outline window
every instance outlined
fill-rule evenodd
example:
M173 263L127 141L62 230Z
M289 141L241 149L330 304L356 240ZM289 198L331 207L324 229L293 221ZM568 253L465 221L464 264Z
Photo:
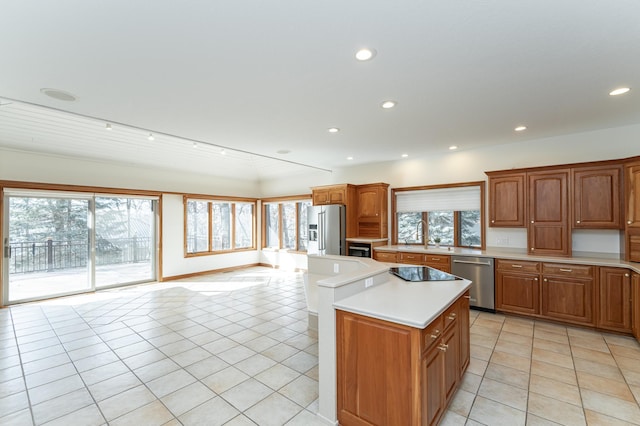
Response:
M255 201L216 200L194 199L185 197L186 245L186 255L207 254L237 250L253 249L255 245L254 229L255 219Z
M425 235L428 242L433 243L437 241L444 246L484 248L483 219L484 182L472 182L472 183L447 186L412 188L397 188L393 190L395 201L395 243L416 244L424 244Z
M295 251L306 251L308 238L307 233L307 217L306 215L307 207L311 205L311 200L300 201L284 199L281 202L276 199L265 201L263 208L263 229L264 234L263 245L266 248L279 249L285 249Z

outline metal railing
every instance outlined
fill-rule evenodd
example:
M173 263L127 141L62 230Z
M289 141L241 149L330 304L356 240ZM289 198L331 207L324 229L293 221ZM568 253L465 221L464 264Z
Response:
M9 244L9 274L58 271L71 268L86 267L89 254L89 246L86 240L57 241L52 240L35 242L13 242ZM130 238L110 239L98 239L96 246L96 266L145 262L150 261L152 253L151 239L147 237L134 237Z

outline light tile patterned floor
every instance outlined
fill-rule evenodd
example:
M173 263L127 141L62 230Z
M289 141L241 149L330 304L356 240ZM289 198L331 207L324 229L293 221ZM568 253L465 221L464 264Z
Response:
M133 287L0 309L0 425L198 425L321 425L313 413L317 410L317 335L307 331L302 275L263 268L249 269L174 282ZM470 367L442 423L446 425L581 425L640 424L640 346L633 339L581 329L472 311Z

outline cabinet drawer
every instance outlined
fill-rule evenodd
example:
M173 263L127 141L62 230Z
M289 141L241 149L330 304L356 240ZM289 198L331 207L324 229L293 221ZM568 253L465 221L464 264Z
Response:
M445 330L454 325L457 323L457 317L458 313L457 304L455 303L447 309L442 315L444 323L444 328Z
M500 270L511 271L532 272L536 273L540 271L540 266L539 262L535 262L514 260L496 259L496 269Z
M425 262L429 264L430 265L450 265L450 256L433 255L429 254L425 254L424 256L425 258Z
M543 263L542 271L544 275L550 275L572 277L577 277L594 278L594 267L585 265L565 264Z
M401 252L399 253L398 254L398 261L404 263L406 263L423 264L424 262L425 255L423 254L411 253Z
M397 253L393 252L389 252L375 251L374 254L374 258L379 261L388 262L397 262Z
M422 346L421 348L423 352L427 350L437 342L439 341L442 336L444 329L443 316L441 315L430 324L426 328L422 330L422 335L421 342Z

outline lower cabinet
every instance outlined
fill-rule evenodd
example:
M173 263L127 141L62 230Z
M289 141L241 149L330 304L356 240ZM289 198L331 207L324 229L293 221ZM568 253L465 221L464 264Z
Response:
M337 326L337 372L338 376L337 397L338 420L341 425L434 425L439 422L455 392L468 362L469 346L469 322L468 299L461 297L440 316L423 330L338 310L336 314ZM466 332L460 329L467 326Z
M631 272L625 268L600 267L600 275L598 296L599 300L598 308L597 327L599 328L628 333L632 331L632 293Z
M496 292L496 309L500 311L532 315L538 315L540 312L540 283L539 272L540 266L538 262L516 261L498 259L496 262L495 280Z
M590 325L594 325L594 293L595 267L591 266L566 264L543 263L542 272L541 303L540 313L542 317L566 322Z

